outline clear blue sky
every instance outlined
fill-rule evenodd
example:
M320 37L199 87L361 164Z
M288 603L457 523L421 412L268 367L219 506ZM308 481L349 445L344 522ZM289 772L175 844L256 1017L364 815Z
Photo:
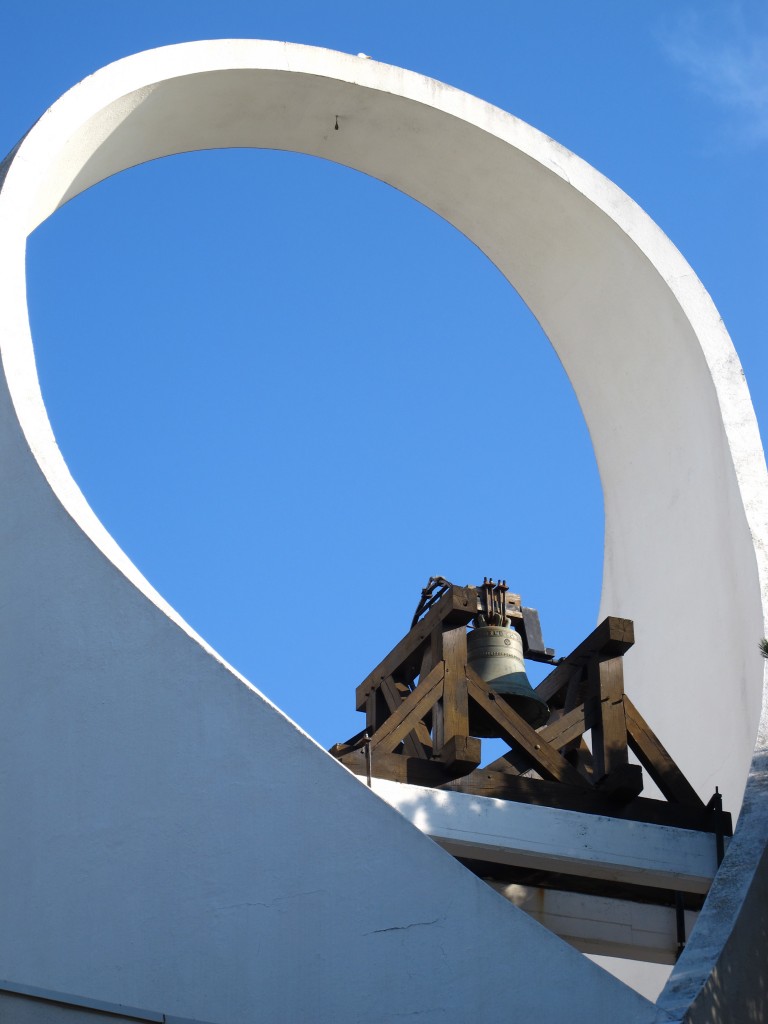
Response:
M480 253L435 215L378 182L311 158L281 153L232 151L173 158L123 174L73 201L38 230L29 246L30 308L43 392L63 454L89 501L129 556L193 627L325 746L358 730L353 688L406 630L421 587L433 573L463 584L501 575L540 611L546 642L565 655L595 624L602 566L602 508L599 482L586 429L567 380L541 331L509 285ZM558 2L391 0L387 3L230 0L66 0L4 0L0 7L0 147L5 153L59 95L96 68L133 52L178 41L220 37L278 38L358 53L432 76L509 110L579 154L636 199L679 247L714 298L743 362L759 418L768 424L766 343L768 88L768 6L764 3L562 0ZM480 410L493 403L508 429L488 434Z

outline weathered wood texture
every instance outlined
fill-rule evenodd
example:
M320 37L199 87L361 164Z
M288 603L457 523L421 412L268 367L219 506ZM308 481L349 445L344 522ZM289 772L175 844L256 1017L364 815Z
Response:
M590 681L599 705L597 719L592 730L593 745L592 749L596 777L600 779L628 763L627 732L624 709L624 694L622 657L614 657L603 660L592 659L589 667Z
M628 733L628 743L642 765L649 774L667 800L671 802L689 805L700 809L704 807L703 802L640 714L630 698L625 695L624 701Z
M415 722L414 729L404 737L404 752L407 756L411 756L423 758L431 756L432 748L431 737L422 720ZM395 682L392 676L388 676L382 682L380 689L390 714L394 714L410 694L409 688Z
M477 595L474 588L452 587L408 633L366 679L356 688L356 710L363 710L370 691L388 676L407 670L415 678L421 668L421 657L435 627L441 623L448 625L466 625L477 612Z
M397 709L381 726L373 735L370 742L372 753L379 749L390 754L414 728L415 722L423 718L441 696L444 676L444 667L442 662L436 666L425 680L403 700Z
M536 694L553 707L562 707L565 701L564 692L572 676L585 668L594 656L613 657L622 657L634 645L634 628L631 620L609 616L570 654L536 687Z

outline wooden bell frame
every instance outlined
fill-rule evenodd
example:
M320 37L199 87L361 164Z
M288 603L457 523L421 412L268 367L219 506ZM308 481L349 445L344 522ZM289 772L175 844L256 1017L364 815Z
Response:
M525 658L554 663L554 669L534 690L552 709L550 721L536 732L467 665L467 624L488 606L488 587L458 587L443 581L444 585L404 637L356 689L356 707L366 715L366 728L349 741L332 746L330 753L357 774L492 797L716 833L721 856L723 836L732 835L730 814L723 812L719 793L705 805L624 691L623 656L635 643L632 620L608 616L572 653L556 662L541 643L537 616L504 588L505 612L523 635ZM506 754L481 769L481 741L469 733L471 705L476 705L510 747ZM644 769L665 799L641 798ZM630 749L640 764L629 763ZM584 740L591 732L591 746Z

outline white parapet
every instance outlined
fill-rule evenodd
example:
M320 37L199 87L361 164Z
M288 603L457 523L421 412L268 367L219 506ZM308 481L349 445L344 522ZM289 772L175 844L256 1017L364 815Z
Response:
M715 835L666 826L452 792L374 779L371 784L376 793L454 856L633 885L700 894L707 893L717 870Z

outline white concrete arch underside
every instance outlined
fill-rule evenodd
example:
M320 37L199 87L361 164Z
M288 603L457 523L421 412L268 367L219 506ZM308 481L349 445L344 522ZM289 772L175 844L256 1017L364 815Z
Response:
M327 50L283 43L238 40L189 43L146 52L109 65L72 89L45 114L5 162L0 202L0 339L4 372L0 402L0 446L6 498L0 507L0 625L5 672L0 695L0 866L4 927L0 933L0 978L225 1024L260 1020L392 1020L409 1013L436 1021L521 1019L625 1022L681 1019L757 996L731 963L754 943L759 925L745 915L766 838L763 672L755 641L766 633L766 468L747 388L734 349L705 290L674 246L627 196L573 154L507 113L423 76ZM634 618L639 642L627 663L628 689L702 797L719 785L734 812L745 797L737 832L683 957L656 1008L505 902L359 783L201 641L140 575L91 512L58 452L37 383L25 298L25 238L40 222L80 191L127 167L168 154L220 147L257 147L311 153L372 175L429 206L472 240L517 288L558 352L582 406L596 452L605 498L606 532L602 613Z

